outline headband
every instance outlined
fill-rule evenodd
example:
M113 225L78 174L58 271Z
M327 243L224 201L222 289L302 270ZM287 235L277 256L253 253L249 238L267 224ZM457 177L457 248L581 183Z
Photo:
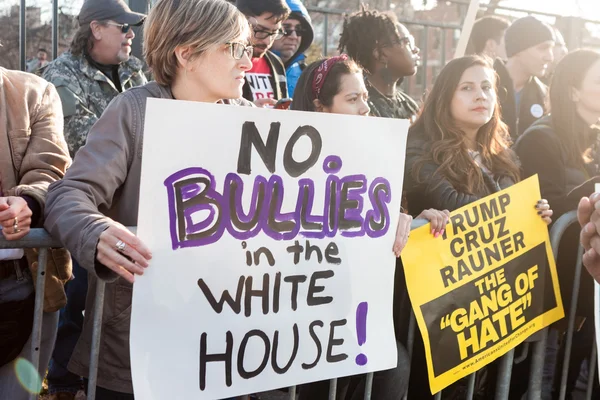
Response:
M324 60L319 66L316 70L313 76L312 85L312 89L315 99L318 99L326 78L329 72L335 63L345 61L349 58L346 54L342 54L342 55L329 58Z

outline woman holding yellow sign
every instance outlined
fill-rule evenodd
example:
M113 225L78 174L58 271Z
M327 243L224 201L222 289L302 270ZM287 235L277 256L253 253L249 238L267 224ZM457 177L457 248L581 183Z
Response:
M410 128L407 149L405 176L405 189L410 213L417 216L424 208L446 209L453 211L513 185L520 180L520 173L515 154L511 151L507 126L501 121L497 90L497 77L491 64L484 58L477 56L469 56L452 60L443 68L434 85L415 124ZM414 398L429 398L425 358L422 352L423 344L415 344L415 350L419 349L413 362L413 369L415 373L411 374L411 388L422 391ZM539 215L547 224L551 223L552 211L546 200L539 200L535 206ZM454 387L458 396L462 389L460 384Z

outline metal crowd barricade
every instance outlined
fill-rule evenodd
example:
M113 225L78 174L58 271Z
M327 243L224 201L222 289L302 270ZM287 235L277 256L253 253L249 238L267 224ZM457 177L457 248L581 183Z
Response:
M51 237L43 228L31 229L28 235L21 239L16 241L8 241L0 234L0 249L24 248L26 249L35 248L39 249L38 258L38 264L36 282L34 314L34 318L31 339L31 359L29 360L35 369L36 374L39 369L40 348L42 333L42 326L45 286L45 279L48 254L48 248L56 248L63 247L59 241ZM87 398L89 400L94 400L98 365L98 359L102 317L104 298L104 290L105 286L104 281L99 280L96 293L94 325L94 333L92 341L91 360L89 372L89 388ZM24 382L25 388L33 388L38 377L28 377L33 380L30 382ZM37 400L37 393L30 393L30 400Z
M48 253L48 248L55 247L61 247L60 243L52 238L44 229L32 229L28 235L20 240L16 241L8 241L0 234L0 249L21 248L39 248L38 264L36 282L34 317L31 340L31 360L29 360L38 372L39 367L40 348L42 328L43 309L45 288L45 278ZM30 388L33 387L33 382L27 382L25 386ZM29 399L34 400L37 398L37 394L31 394Z
M38 370L39 362L45 281L48 248L62 246L59 242L52 238L44 229L33 229L26 237L17 241L6 241L0 234L0 249L13 248L39 248L39 256L36 280L35 306L31 345L31 364ZM105 288L105 283L99 279L97 287L94 308L93 335L88 379L89 379L87 399L95 400L95 390L97 382L98 362ZM570 310L566 313L568 324L564 357L560 379L561 385L559 400L564 400L566 395L566 384L575 326L575 314L579 289L579 281L582 271L582 249L580 249L574 272L575 276ZM531 344L532 354L527 399L541 399L544 359L546 349L548 329L544 329L539 340ZM500 359L495 396L496 400L508 400L514 353L514 348ZM550 233L553 255L557 258L560 241L570 225L577 222L576 212L572 211L564 215L556 221ZM596 347L595 342L591 353L586 399L591 399L595 371ZM411 312L409 324L407 350L410 358L412 358L415 335L418 333L414 316ZM371 398L373 374L369 372L366 376L364 399L367 400ZM473 399L476 373L468 376L467 400ZM337 392L337 379L330 380L329 399L335 400ZM289 399L294 400L296 396L296 386L288 388ZM415 229L428 222L423 220L414 220L411 229ZM442 399L442 392L435 394L435 399ZM35 399L37 395L31 394L30 399Z

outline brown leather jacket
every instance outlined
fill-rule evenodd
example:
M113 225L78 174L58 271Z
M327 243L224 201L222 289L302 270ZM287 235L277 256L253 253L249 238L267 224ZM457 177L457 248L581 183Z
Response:
M71 161L63 134L63 117L60 99L53 85L32 74L0 68L0 130L0 170L3 196L28 196L40 204L41 216L33 228L42 226L46 194L50 183L62 179ZM48 256L44 305L44 310L48 312L59 310L67 303L63 285L71 276L71 259L65 249L50 249ZM34 276L37 270L37 250L26 250L27 261Z

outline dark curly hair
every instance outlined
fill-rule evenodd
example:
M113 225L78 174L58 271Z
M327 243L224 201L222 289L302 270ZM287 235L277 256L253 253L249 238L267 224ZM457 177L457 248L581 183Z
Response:
M371 73L374 66L373 50L394 45L400 40L400 35L397 28L398 21L395 15L391 12L380 12L376 10L368 10L367 6L363 4L360 11L345 16L342 32L338 48L341 53L346 53L360 65L367 72Z

